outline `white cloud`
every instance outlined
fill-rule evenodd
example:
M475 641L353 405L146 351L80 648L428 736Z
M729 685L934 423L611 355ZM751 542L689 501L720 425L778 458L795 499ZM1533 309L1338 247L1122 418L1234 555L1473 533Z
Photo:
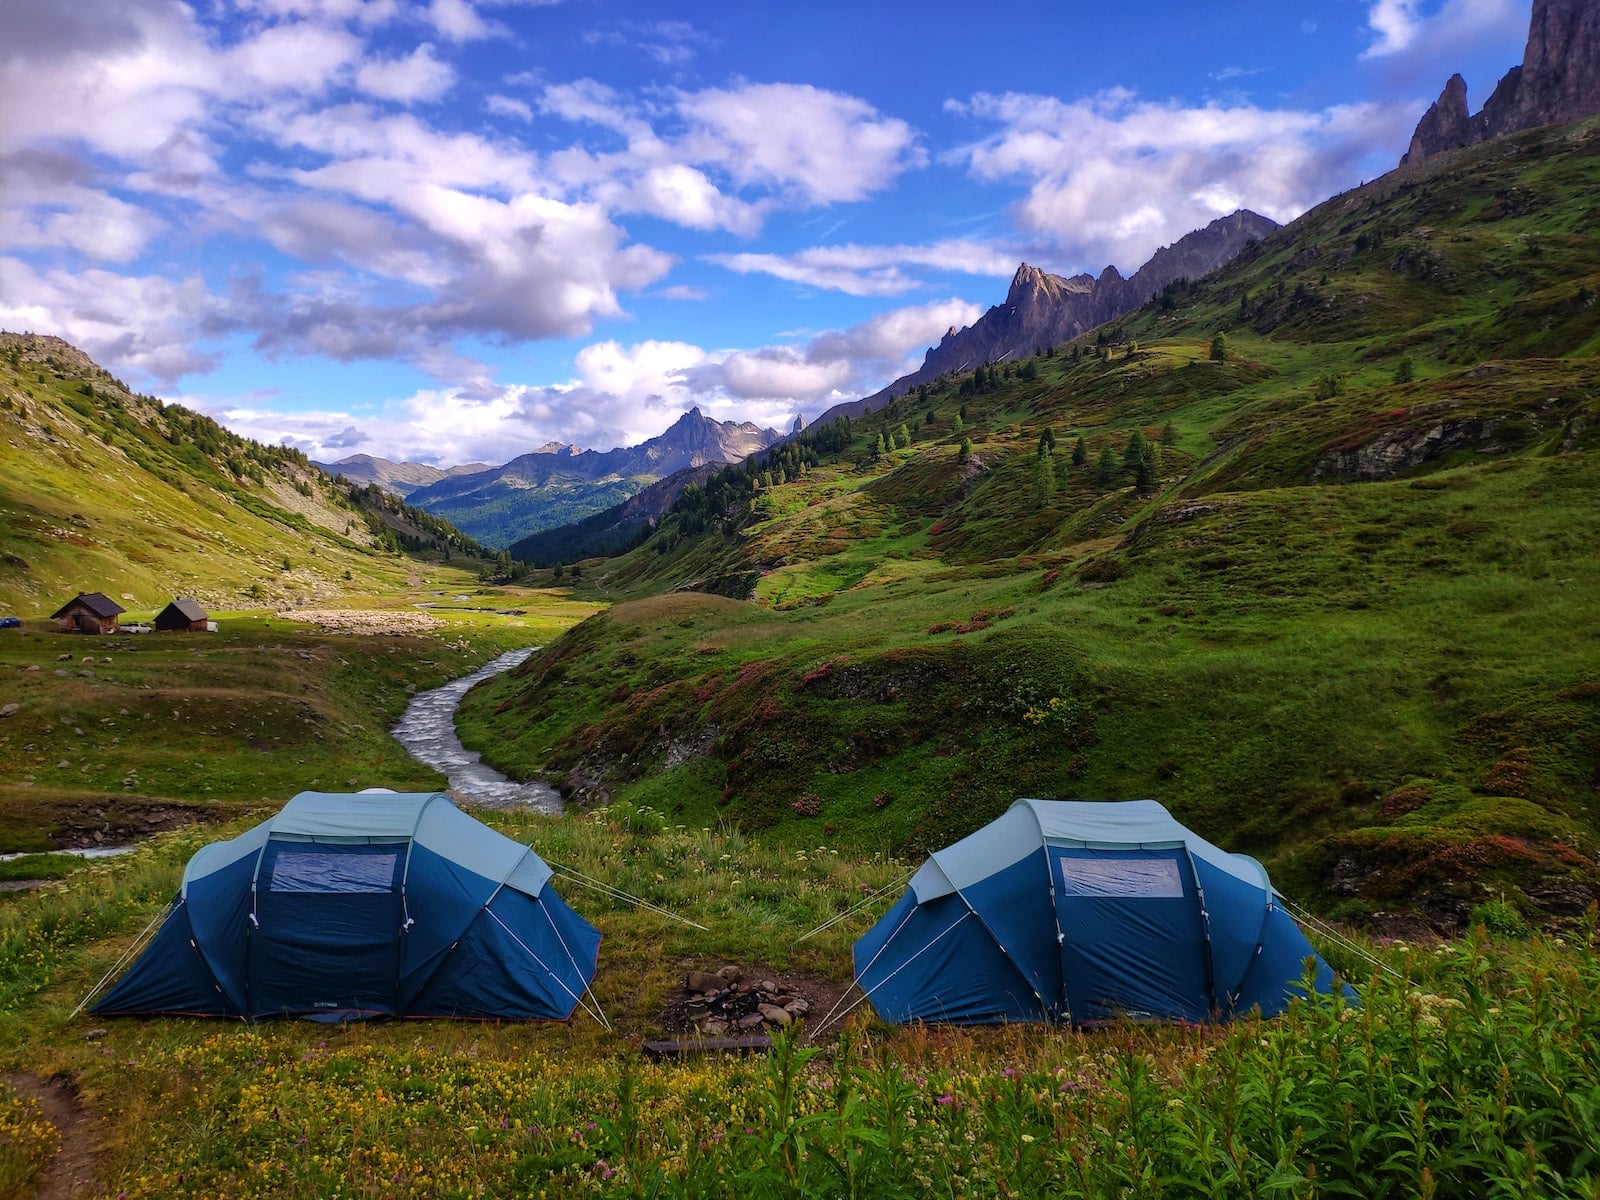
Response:
M497 23L483 18L468 0L430 0L424 15L425 19L441 37L451 42L460 43L505 36L507 30Z
M1363 57L1378 57L1403 51L1414 42L1420 30L1421 22L1418 15L1422 0L1378 0L1369 11L1368 24L1377 36L1377 41L1364 53Z
M322 93L329 88L344 71L359 59L362 47L360 40L346 31L308 22L268 27L251 38L228 49L217 62L221 73L220 90L235 97L250 97L275 92L288 92L302 98Z
M610 27L590 29L583 37L588 45L603 45L635 50L660 65L668 67L683 67L692 61L702 48L717 45L716 39L687 22L676 20L641 22L624 20Z
M287 441L320 461L332 461L357 450L387 458L449 465L475 461L501 463L553 440L601 450L637 444L661 433L692 406L722 421L752 421L762 426L787 431L800 411L816 413L838 401L868 394L918 364L923 350L952 326L968 325L982 313L980 307L955 299L888 312L851 328L817 334L804 344L715 351L680 341L648 340L628 345L609 339L586 346L575 356L573 378L550 386L495 385L481 378L470 386L430 388L359 414L346 409L293 413L274 411L253 398L183 397L241 434L271 443Z
M514 117L525 122L531 122L533 118L533 108L523 100L497 94L488 97L485 103L486 110L494 115Z
M983 313L981 307L956 299L894 310L847 329L818 334L802 345L771 346L722 354L684 372L698 393L724 392L743 401L782 401L797 409L817 411L839 401L867 395L916 367L925 348L936 342L949 328L968 325Z
M901 294L921 286L921 281L903 268L920 267L994 277L1009 277L1020 259L1016 252L978 242L947 240L928 245L864 246L851 244L807 249L790 255L755 253L714 254L706 260L741 274L767 274L793 283L860 296Z
M455 80L455 71L450 65L439 60L432 45L425 42L404 58L368 62L359 69L356 76L357 86L368 94L403 103L437 99L450 89Z
M859 200L887 187L904 171L921 165L926 157L906 122L884 116L860 99L805 86L777 84L674 93L670 109L639 103L603 84L585 79L544 88L540 111L570 122L606 130L623 140L624 148L600 150L577 144L551 154L546 165L553 177L614 211L651 215L685 227L753 236L778 206L807 207ZM738 194L745 191L759 193L753 200Z
M1527 6L1517 0L1444 0L1435 7L1422 0L1373 0L1368 11L1368 25L1376 39L1362 54L1363 59L1385 59L1417 52L1433 57L1456 50L1478 40L1513 41L1527 32Z
M692 161L718 165L742 186L768 187L795 194L802 203L815 205L860 200L890 184L902 171L922 165L926 159L909 124L897 118L885 117L858 98L805 85L783 84L751 84L733 89L712 89L680 96L677 108L692 126L684 141Z
M240 8L279 20L292 18L316 20L328 24L345 22L367 27L382 25L397 18L400 10L398 0L234 0Z
M85 350L100 363L169 383L185 374L213 369L220 356L198 349L200 343L223 335L239 327L230 303L211 294L199 278L171 279L154 276L127 276L101 270L40 272L18 259L0 259L0 276L7 284L0 298L0 328L55 333Z
M1014 218L1025 231L1052 240L1063 255L1094 267L1113 262L1127 272L1137 268L1158 248L1242 205L1283 222L1352 182L1375 147L1402 144L1417 116L1409 103L1366 103L1313 111L1213 105L1194 107L1144 101L1128 90L1117 89L1071 103L1032 94L978 95L966 102L946 102L951 111L1000 126L998 132L961 153L974 177L991 182L1022 180L1029 191L1014 207Z

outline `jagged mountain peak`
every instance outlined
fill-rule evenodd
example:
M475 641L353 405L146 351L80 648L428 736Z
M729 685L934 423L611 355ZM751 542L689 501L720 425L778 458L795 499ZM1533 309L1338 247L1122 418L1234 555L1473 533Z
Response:
M1429 156L1511 133L1573 121L1600 113L1600 6L1592 0L1534 0L1523 64L1511 68L1502 78L1479 113L1470 115L1466 82L1458 73L1451 76L1438 100L1429 107L1418 124L1401 164L1416 163Z
M1160 250L1131 277L1124 277L1114 265L1108 265L1098 277L1083 273L1066 278L1022 262L1014 275L1004 304L993 307L969 328L948 330L938 345L927 352L922 367L870 397L831 408L817 419L824 422L838 415L859 415L947 372L970 370L984 363L1029 356L1042 347L1058 344L1138 307L1178 278L1199 278L1223 266L1250 243L1277 228L1277 222L1244 208L1215 220Z

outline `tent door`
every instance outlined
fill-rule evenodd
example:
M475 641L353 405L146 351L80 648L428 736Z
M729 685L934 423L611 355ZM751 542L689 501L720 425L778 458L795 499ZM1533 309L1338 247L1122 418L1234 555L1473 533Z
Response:
M257 887L259 928L252 931L249 970L251 1015L288 1014L333 1017L395 1012L400 949L398 934L403 918L398 882L404 859L404 846L389 844L353 845L272 841L265 849Z
M1193 870L1184 848L1108 850L1050 846L1049 856L1061 937L1063 1004L1074 1022L1105 1021L1120 1017L1207 1020L1212 1006L1207 942Z

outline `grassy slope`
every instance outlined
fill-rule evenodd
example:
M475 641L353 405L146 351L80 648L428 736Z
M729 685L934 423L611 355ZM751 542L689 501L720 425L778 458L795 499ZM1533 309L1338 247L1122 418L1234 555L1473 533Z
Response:
M298 454L245 441L186 410L133 394L79 352L57 340L0 335L0 611L42 619L79 591L102 591L145 618L177 595L194 595L207 607L225 609L301 604L337 605L346 596L400 593L424 565L384 548L389 524L405 532L404 522L389 513L375 530L344 493Z
M964 398L956 380L856 423L854 449L713 518L721 533L683 537L687 515L668 519L652 544L586 574L635 600L585 624L521 670L469 696L464 729L501 766L565 777L584 795L647 800L694 822L721 817L804 841L826 830L854 844L892 848L943 844L994 815L1017 795L1159 798L1217 842L1265 855L1285 885L1328 906L1420 904L1449 924L1492 887L1557 912L1591 895L1600 811L1600 656L1591 615L1600 599L1600 450L1594 295L1600 292L1600 249L1589 198L1600 185L1600 130L1592 124L1494 144L1334 199L1248 253L1231 269L1032 365L1037 373ZM1171 426L1154 495L1095 476L1103 447L1120 454L1135 428L1154 441ZM756 604L656 592L750 579ZM867 442L905 423L914 443L872 463ZM1058 439L1046 479L1034 451L1045 427ZM1211 336L1226 330L1227 361L1210 361ZM1067 454L1081 434L1090 462L1074 469Z

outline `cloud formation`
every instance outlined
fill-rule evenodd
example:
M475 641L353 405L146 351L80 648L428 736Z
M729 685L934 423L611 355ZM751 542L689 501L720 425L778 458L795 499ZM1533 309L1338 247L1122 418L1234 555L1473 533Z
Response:
M952 300L889 311L850 328L816 334L805 342L731 351L711 351L682 341L646 340L626 345L612 338L587 345L575 355L573 377L548 386L497 385L485 380L459 386L421 389L385 413L357 412L347 408L296 413L278 412L255 398L240 402L200 394L179 398L242 433L267 442L286 442L325 462L359 452L387 458L445 465L472 461L501 462L552 440L602 450L656 437L692 406L719 420L752 421L764 427L788 430L797 414L813 417L834 403L874 391L920 362L922 352L950 327L970 324L982 310L964 301Z
M983 94L946 104L951 112L997 129L958 155L974 177L989 183L1020 183L1028 190L1013 206L1014 220L1024 232L1050 242L1063 258L1091 265L1115 264L1127 272L1137 268L1160 246L1243 206L1285 222L1350 183L1376 145L1401 144L1417 116L1411 104L1375 102L1337 106L1319 111L1211 104L1197 107L1144 100L1128 89L1114 89L1077 101L1017 93Z
M1448 53L1468 44L1489 39L1513 38L1528 26L1525 8L1512 0L1446 0L1434 7L1421 0L1375 0L1368 11L1368 25L1375 39L1362 54L1363 59L1383 59L1404 55L1424 47L1432 55Z
M1020 259L1018 251L974 241L949 240L922 246L865 246L851 244L813 247L787 255L751 252L707 255L706 260L741 274L763 274L809 287L860 296L897 295L923 286L921 278L908 272L906 268L917 267L989 277L1010 277Z

